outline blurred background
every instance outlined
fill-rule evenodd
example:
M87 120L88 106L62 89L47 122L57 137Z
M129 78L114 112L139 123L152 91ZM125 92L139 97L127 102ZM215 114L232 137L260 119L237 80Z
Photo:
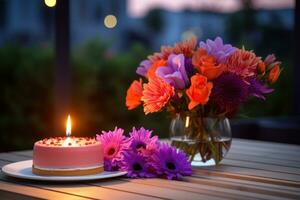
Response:
M248 49L252 49L259 55L264 57L273 52L283 64L284 70L281 77L275 87L276 92L268 95L267 101L253 100L243 107L237 118L232 120L234 137L238 137L292 143L300 143L299 96L300 81L296 75L300 68L295 61L300 52L294 51L299 41L295 35L300 34L299 27L299 8L295 0L170 0L55 0L0 0L0 147L0 151L31 149L34 141L45 137L65 135L65 123L69 112L73 120L72 135L79 136L93 136L103 130L108 130L118 126L128 131L134 126L143 126L152 130L161 137L168 137L169 119L166 113L144 115L141 107L129 112L125 105L126 91L132 81L138 78L135 71L140 61L154 51L158 51L162 44L171 44L195 35L200 40L213 39L217 36L223 37L225 42Z

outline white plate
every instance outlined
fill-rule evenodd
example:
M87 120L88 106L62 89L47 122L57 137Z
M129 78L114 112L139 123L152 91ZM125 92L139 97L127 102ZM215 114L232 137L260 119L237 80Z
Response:
M9 176L15 177L18 178L34 180L51 181L81 181L90 180L103 179L116 177L121 176L127 174L127 172L119 171L115 171L111 172L105 171L101 173L91 175L77 176L40 176L32 173L32 160L27 160L25 161L17 162L6 165L2 168L3 173Z

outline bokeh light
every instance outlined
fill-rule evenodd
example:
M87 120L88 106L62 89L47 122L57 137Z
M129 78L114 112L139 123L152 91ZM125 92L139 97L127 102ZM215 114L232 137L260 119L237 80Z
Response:
M45 5L49 7L54 7L56 4L56 0L44 0Z
M104 20L104 23L105 27L110 28L114 28L117 24L117 18L113 15L107 15Z

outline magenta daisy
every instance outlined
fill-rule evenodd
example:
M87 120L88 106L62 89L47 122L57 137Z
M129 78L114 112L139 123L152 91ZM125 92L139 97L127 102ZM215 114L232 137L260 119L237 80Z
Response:
M121 162L123 158L123 153L127 150L129 145L129 141L123 134L124 130L120 128L114 127L116 128L112 131L107 131L109 132L102 131L102 135L97 135L97 140L101 142L103 144L104 150L104 158L105 170L110 171L119 169L122 162Z
M123 161L122 170L127 171L127 176L133 178L139 178L137 177L144 178L148 178L155 177L155 175L151 172L153 172L152 167L150 163L146 161L145 157L144 157L140 154L132 152L125 152Z
M137 152L138 151L154 149L156 148L158 141L158 137L156 136L151 137L152 131L146 129L142 127L139 129L137 130L134 126L132 130L130 133L129 132L131 142L130 147L133 151Z
M171 146L167 144L161 144L161 145L158 151L153 156L153 166L156 171L157 174L163 177L165 177L171 180L171 179L175 179L180 180L184 176L188 176L192 174L192 170L190 162L189 162L187 157L184 152L180 150L178 152L176 148Z

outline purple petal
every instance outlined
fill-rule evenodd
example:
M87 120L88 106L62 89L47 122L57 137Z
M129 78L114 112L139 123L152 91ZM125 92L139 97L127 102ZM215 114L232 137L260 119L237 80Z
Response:
M139 64L141 65L137 68L136 73L147 78L147 74L149 69L150 69L151 65L151 62L148 60L144 60Z
M156 70L156 75L160 77L165 81L173 86L177 89L183 89L188 85L189 81L186 71L185 62L185 58L183 54L177 54L179 55L171 54L168 58L168 66L161 67Z
M274 91L274 89L269 88L260 81L258 79L254 78L253 78L248 82L250 83L249 90L249 94L252 96L254 96L261 99L265 100L265 98L264 94L266 94L270 93Z
M219 63L225 62L226 58L236 51L236 48L229 44L223 44L223 41L221 37L216 37L214 41L209 39L205 41L207 42L206 43L202 42L199 43L200 48L204 48L208 54L214 56L217 60L218 64Z

